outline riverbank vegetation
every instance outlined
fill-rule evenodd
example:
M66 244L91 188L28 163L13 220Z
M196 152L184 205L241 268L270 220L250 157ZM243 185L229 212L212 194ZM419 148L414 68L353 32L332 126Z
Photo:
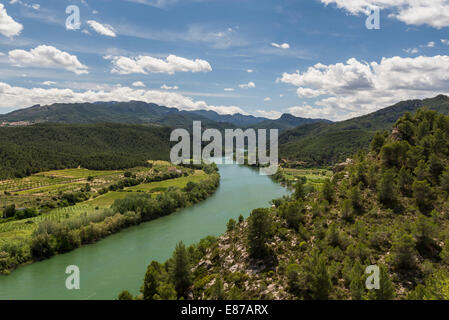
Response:
M47 211L39 211L33 207L31 216L23 216L32 209L17 210L11 206L5 207L3 214L8 216L0 220L0 272L6 273L23 263L48 258L55 254L67 252L85 244L93 243L124 228L161 217L205 199L215 191L219 184L218 169L215 164L176 166L164 161L152 161L149 167L130 169L126 171L108 172L98 172L80 169L76 170L71 169L40 174L64 177L68 179L84 175L93 184L88 188L82 183L73 185L70 193L58 193L57 200L65 201L62 207ZM31 195L35 195L33 189L29 189ZM41 194L42 198L53 195Z
M229 221L227 233L218 238L207 238L187 248L181 244L177 246L172 258L164 263L152 262L148 267L138 299L357 299L446 299L449 288L449 117L421 108L415 115L406 114L397 121L391 134L376 133L368 152L361 151L342 166L318 188L307 190L300 178L296 183L292 196L274 200L272 209L255 209L246 221ZM380 273L380 290L369 290L365 288L366 268L371 265L379 266ZM129 294L122 294L120 298L131 298Z

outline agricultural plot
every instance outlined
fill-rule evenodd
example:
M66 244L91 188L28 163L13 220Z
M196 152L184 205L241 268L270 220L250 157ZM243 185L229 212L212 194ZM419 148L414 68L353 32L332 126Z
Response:
M328 178L332 177L332 171L324 169L313 169L315 168L307 169L296 169L286 168L281 170L283 170L283 174L286 179L290 181L294 181L299 179L300 177L304 177L307 179L307 183L312 185L315 187L320 186Z
M190 176L173 179L158 182L154 182L146 184L143 184L136 186L125 189L128 191L139 192L161 192L165 191L169 187L173 187L184 188L188 182L199 182L207 176L202 170L196 170L194 174Z
M0 242L20 238L26 239L30 237L32 233L41 221L47 220L52 221L59 222L65 219L108 208L118 199L122 199L126 197L131 193L144 192L156 194L164 191L170 187L184 188L189 181L195 182L199 182L207 177L204 171L200 170L195 170L191 175L183 177L133 186L120 191L109 191L108 193L98 196L94 191L94 197L88 200L72 206L53 209L36 217L21 220L17 220L0 223ZM31 177L37 177L45 179L50 175L61 182L68 181L76 178L75 182L69 182L44 186L37 188L15 192L12 196L0 195L0 204L8 205L14 203L18 207L29 207L37 202L36 197L39 197L39 202L52 197L54 195L79 189L86 184L87 180L81 178L86 176L96 177L92 183L93 187L97 184L103 184L118 181L118 179L123 177L124 172L118 171L103 171L96 174L91 170L77 169L69 169L42 173ZM135 168L127 170L137 175L147 175L153 170L149 168ZM168 162L157 162L153 167L158 168L157 172L162 172L168 168L167 164L171 166Z
M74 169L69 169L59 170L44 172L36 174L37 176L52 177L57 177L75 179L81 179L91 177L98 177L111 175L116 174L123 174L125 171L115 170L91 170L80 168L76 168Z

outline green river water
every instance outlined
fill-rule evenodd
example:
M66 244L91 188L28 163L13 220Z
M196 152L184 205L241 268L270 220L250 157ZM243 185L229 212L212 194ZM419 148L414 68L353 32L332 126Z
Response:
M184 209L165 217L126 229L94 244L85 246L68 253L56 256L50 259L20 267L7 276L0 276L0 299L115 299L122 290L127 290L136 295L142 283L147 265L153 260L163 262L170 257L177 243L182 240L187 246L209 235L219 235L225 231L227 221L231 218L237 219L241 213L246 219L254 208L269 206L269 201L289 193L286 189L275 183L268 177L259 175L259 171L242 166L232 165L220 165L221 183L216 193L206 200L192 207ZM67 265L77 265L80 270L80 290L67 290L64 282L68 276L65 272Z

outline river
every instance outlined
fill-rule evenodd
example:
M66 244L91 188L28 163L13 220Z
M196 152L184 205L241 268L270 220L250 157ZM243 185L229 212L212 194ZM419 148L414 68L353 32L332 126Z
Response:
M20 267L7 276L0 276L0 299L73 299L82 300L115 299L122 290L128 290L134 294L138 294L148 265L152 260L163 262L170 257L177 243L182 240L187 246L209 235L219 235L225 231L227 221L231 218L237 219L241 213L246 219L253 208L268 207L271 199L277 198L288 193L286 189L275 183L269 177L258 175L260 171L237 165L220 165L221 183L216 193L205 201L162 218L123 230L94 244L85 246L68 253L56 256L50 259ZM67 265L77 265L80 270L80 290L67 290L64 282L68 276L65 272Z

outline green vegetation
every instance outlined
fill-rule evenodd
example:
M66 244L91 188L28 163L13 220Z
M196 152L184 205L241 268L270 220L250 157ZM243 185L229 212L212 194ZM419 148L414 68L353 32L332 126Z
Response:
M80 167L95 170L116 170L147 165L147 159L154 159L167 160L169 156L169 140L170 128L147 126L137 126L114 124L78 125L38 124L33 126L17 127L0 127L0 134L0 179L15 178L21 178L39 172L69 168L76 168Z
M331 124L327 123L319 123L307 124L285 132L281 134L279 140L280 148L279 153L281 158L286 159L290 165L324 166L333 164L344 161L349 157L362 149L367 150L377 131L391 130L396 121L407 112L415 112L421 107L426 106L432 110L445 114L449 114L449 98L445 96L441 95L431 99L405 101L392 106L364 116ZM383 133L379 133L375 140L375 144L382 144L382 139Z
M215 191L219 183L218 168L214 165L174 166L167 162L153 161L150 168L135 168L124 171L98 172L79 169L64 170L48 173L40 173L39 175L63 176L69 179L83 176L92 183L95 188L82 187L82 191L61 194L55 199L64 204L59 208L40 212L33 208L18 209L13 205L7 206L2 214L6 217L0 220L0 272L6 272L27 261L44 259L56 254L70 251L82 245L97 241L124 228L161 217L205 199ZM141 185L143 190L135 188Z
M274 200L272 209L255 209L247 221L229 221L226 233L217 239L206 239L187 249L187 258L182 254L182 261L190 261L189 288L175 289L177 297L197 299L334 299L374 299L378 300L399 299L448 299L449 276L449 191L446 186L449 167L449 117L421 108L414 116L407 113L397 121L391 135L378 134L368 152L360 152L344 164L337 166L332 178L326 177L320 187L305 193L304 179L297 179L292 196ZM176 288L176 283L169 272L175 264L174 257L163 264L153 262L149 267L142 292L136 299L154 299L155 288ZM379 289L368 290L365 286L367 275L364 268L374 264L380 267ZM147 287L152 288L151 295L144 294Z

